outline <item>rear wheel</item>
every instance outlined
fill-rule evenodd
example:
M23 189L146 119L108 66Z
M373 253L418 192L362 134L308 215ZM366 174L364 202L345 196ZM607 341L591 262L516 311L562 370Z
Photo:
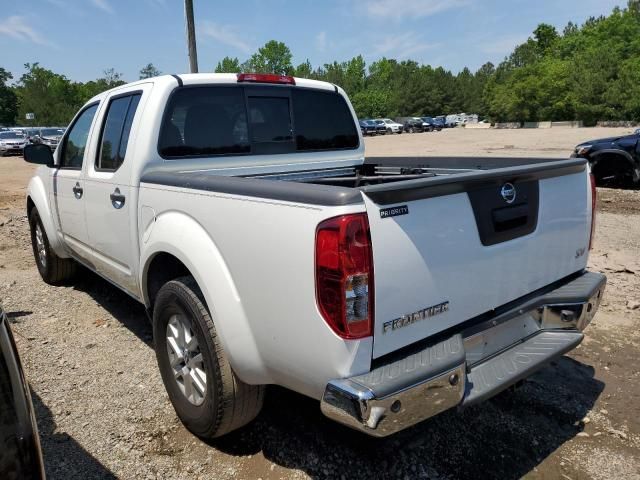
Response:
M206 307L202 294L193 277L185 276L168 282L159 290L155 303L153 317L153 330L156 356L163 381L171 402L178 416L188 430L201 438L212 438L219 437L243 426L255 418L262 408L264 396L264 385L253 386L246 384L237 378L231 368L217 336L213 321Z
M29 219L32 247L35 261L39 272L43 280L49 284L56 285L69 280L75 275L77 268L77 263L72 259L58 257L51 247L45 230L36 208L33 208L30 213Z

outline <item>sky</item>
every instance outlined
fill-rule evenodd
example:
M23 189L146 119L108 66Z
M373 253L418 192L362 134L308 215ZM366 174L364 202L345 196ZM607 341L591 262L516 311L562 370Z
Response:
M242 62L268 41L273 39L284 42L292 51L294 66L308 59L315 66L336 61L345 61L361 53L368 64L382 57L412 60L458 72L466 66L474 71L487 61L497 64L518 44L526 40L539 23L549 23L560 30L570 21L580 24L591 16L608 15L615 5L626 6L626 0L289 0L194 0L199 71L212 71L223 56L238 57ZM113 68L129 81L138 79L140 69L151 61L162 73L183 73L188 71L183 0L0 0L0 66L13 73L15 80L24 72L23 64L36 62L75 81L86 81L101 77L105 69Z

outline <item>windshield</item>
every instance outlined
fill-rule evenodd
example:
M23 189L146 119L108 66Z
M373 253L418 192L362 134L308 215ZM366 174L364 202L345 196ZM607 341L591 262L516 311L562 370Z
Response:
M53 128L46 128L48 129L43 129L40 131L40 135L43 136L61 136L65 133L63 129Z
M0 132L0 140L15 139L24 139L25 135L19 132Z

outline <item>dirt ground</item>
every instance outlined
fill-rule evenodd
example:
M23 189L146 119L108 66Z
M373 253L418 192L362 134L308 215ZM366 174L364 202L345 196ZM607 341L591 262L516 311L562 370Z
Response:
M24 191L33 168L17 158L0 158L0 298L7 310L33 393L48 478L57 479L88 478L263 478L425 478L640 479L640 191L600 189L595 246L590 258L591 269L606 273L609 281L604 301L581 346L525 382L523 386L463 412L448 412L389 438L377 441L342 427L322 417L317 401L271 386L263 412L251 426L209 445L189 434L177 420L161 382L151 344L151 330L141 306L96 276L84 271L77 282L67 287L49 287L41 281L33 262L24 207ZM448 130L444 132L367 138L367 155L463 155L567 157L574 145L587 139L626 133L629 129L504 130Z

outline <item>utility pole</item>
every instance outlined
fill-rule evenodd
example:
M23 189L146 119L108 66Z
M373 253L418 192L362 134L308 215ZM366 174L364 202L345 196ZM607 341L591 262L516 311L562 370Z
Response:
M186 27L188 50L190 69L190 73L198 73L198 64L197 57L196 40L194 24L193 0L185 0L185 7Z

